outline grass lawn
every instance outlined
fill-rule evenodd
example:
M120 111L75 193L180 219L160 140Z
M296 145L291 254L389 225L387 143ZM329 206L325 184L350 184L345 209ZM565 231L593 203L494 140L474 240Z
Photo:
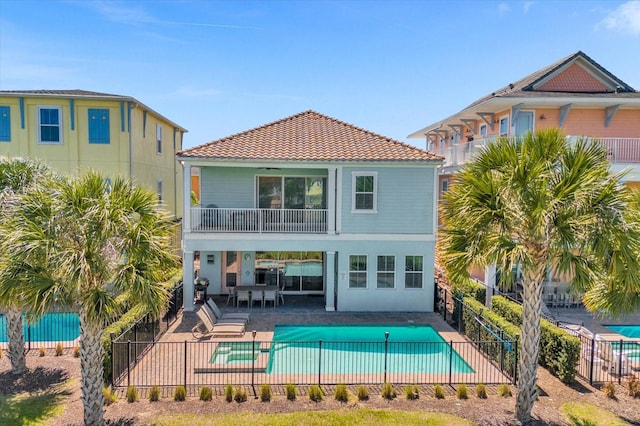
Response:
M246 412L231 414L193 415L191 414L159 416L153 424L157 426L176 426L188 424L192 426L217 425L225 425L234 426L241 424L279 426L288 425L342 425L346 426L353 425L385 425L394 424L440 426L471 426L473 423L459 417L447 414L419 411L406 411L360 409L356 410L342 410L265 414Z
M19 426L45 425L47 420L52 417L61 414L63 410L63 399L69 392L59 386L56 386L46 391L35 394L22 393L14 395L4 395L0 394L0 425L14 425Z
M630 423L624 421L609 411L600 408L592 404L584 403L569 402L562 405L561 409L568 422L572 425L581 426L623 426L630 425Z

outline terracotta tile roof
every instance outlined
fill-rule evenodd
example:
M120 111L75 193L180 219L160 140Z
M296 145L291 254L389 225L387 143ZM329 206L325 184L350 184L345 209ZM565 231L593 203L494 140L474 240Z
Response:
M259 127L176 153L181 158L200 158L236 160L311 161L409 161L413 162L440 161L442 157L410 145L377 134L310 110Z

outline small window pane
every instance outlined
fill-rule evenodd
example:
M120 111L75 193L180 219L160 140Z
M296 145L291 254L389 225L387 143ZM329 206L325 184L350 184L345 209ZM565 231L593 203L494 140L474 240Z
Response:
M423 288L423 256L406 256L405 273L405 288Z
M366 288L367 284L367 257L364 255L351 255L349 258L349 288Z
M395 288L395 256L378 256L378 262L377 285L378 288Z

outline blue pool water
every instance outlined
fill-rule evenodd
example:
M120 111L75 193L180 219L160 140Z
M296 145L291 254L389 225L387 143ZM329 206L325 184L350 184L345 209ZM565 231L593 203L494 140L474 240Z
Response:
M392 326L388 325L276 325L266 373L280 374L321 372L338 374L351 373L377 373L383 371L386 361L388 373L447 373L451 367L452 373L472 373L473 369L456 353L432 327L425 325ZM385 344L385 332L389 333L388 344Z
M640 325L606 325L606 327L615 332L629 338L635 339L639 339L637 342L623 342L623 350L626 355L630 358L640 361L640 329ZM615 342L613 345L616 346Z
M49 313L44 315L34 323L28 323L23 316L23 333L25 341L38 342L53 342L72 341L78 338L80 334L80 324L79 317L73 313ZM4 315L0 315L0 342L8 342L6 320Z

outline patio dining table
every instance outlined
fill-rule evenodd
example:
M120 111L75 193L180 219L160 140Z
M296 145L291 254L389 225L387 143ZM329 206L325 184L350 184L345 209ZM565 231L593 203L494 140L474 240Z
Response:
M255 294L260 294L259 300L262 300L262 291L276 291L276 301L278 300L279 294L279 289L277 285L237 285L236 288L236 292L239 290L243 290L247 291L248 290L251 294L251 299L253 300ZM252 304L252 302L249 303ZM264 301L263 304L264 306Z

